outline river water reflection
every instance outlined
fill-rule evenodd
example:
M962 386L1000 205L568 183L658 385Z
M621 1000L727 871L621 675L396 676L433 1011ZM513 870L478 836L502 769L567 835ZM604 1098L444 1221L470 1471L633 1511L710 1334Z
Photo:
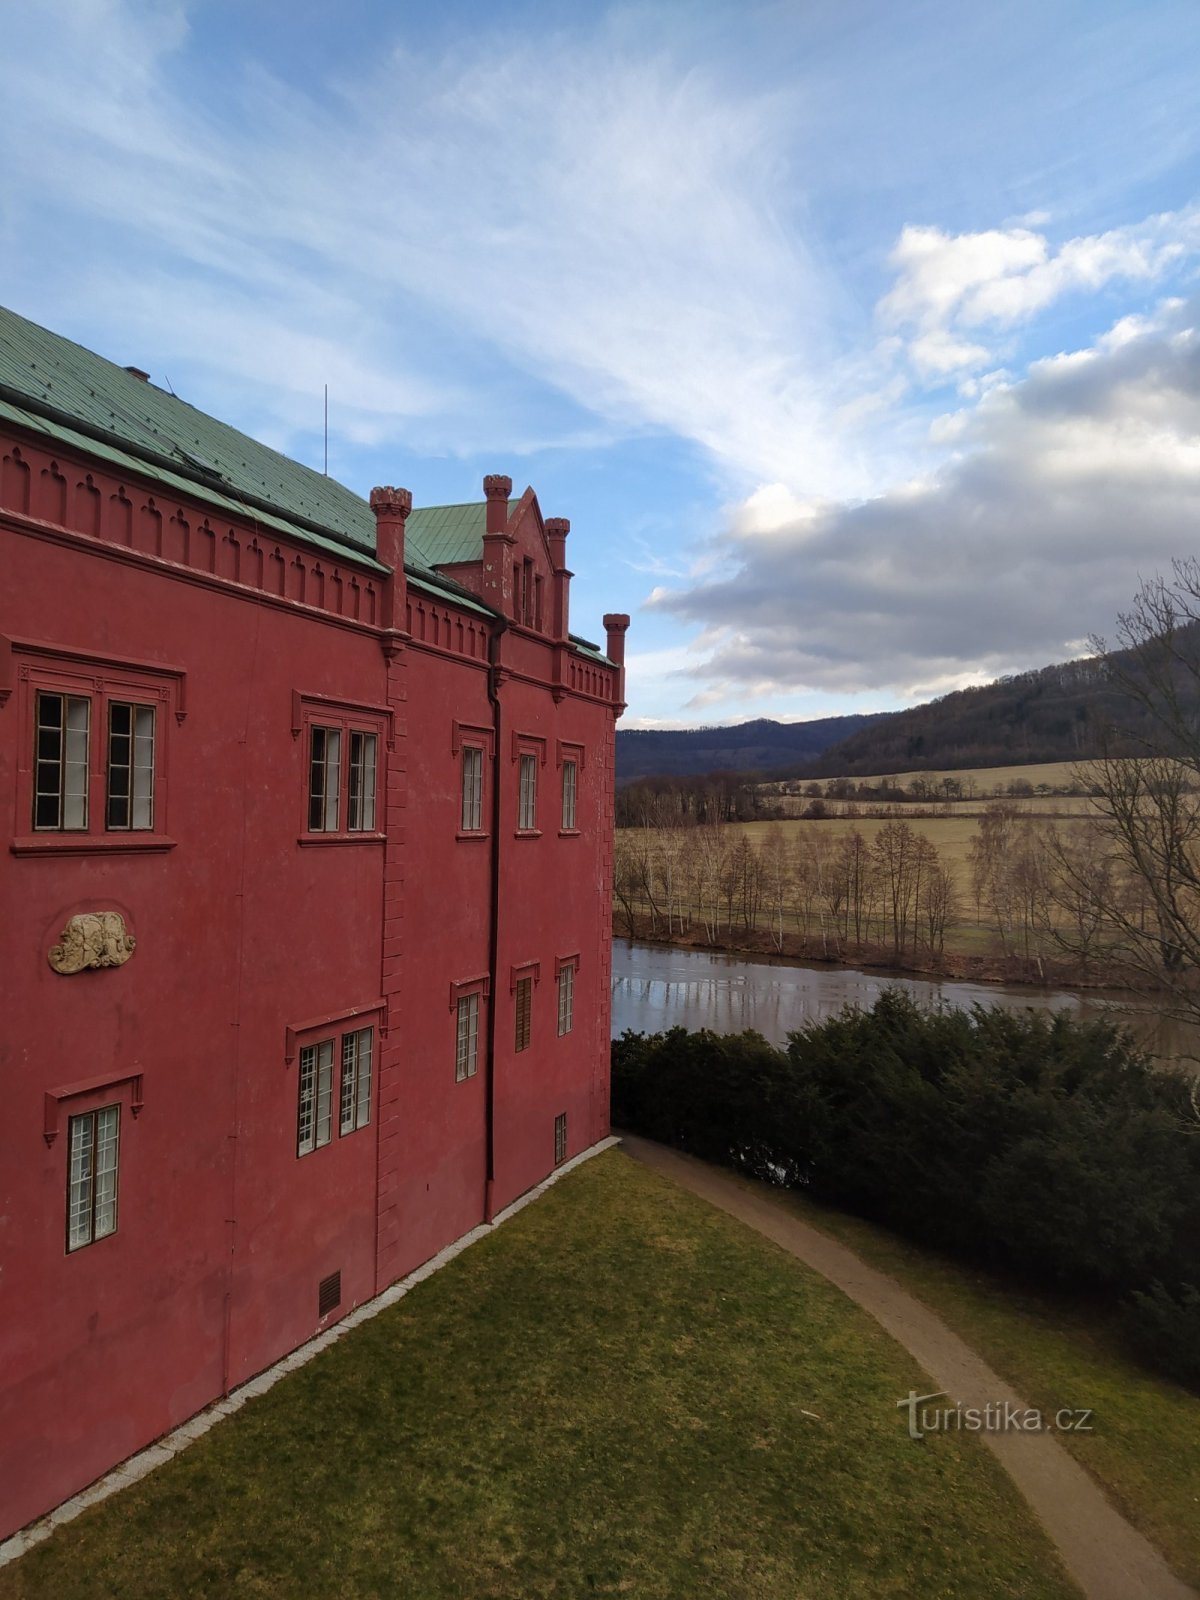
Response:
M868 1009L888 985L901 988L922 1005L998 1005L1011 1009L1070 1010L1083 1018L1108 1013L1129 1027L1146 1047L1162 1058L1200 1057L1200 1029L1165 1020L1142 996L1112 992L1050 991L1021 986L915 979L834 966L806 966L776 959L614 940L613 948L612 1036L627 1030L655 1032L677 1025L731 1033L753 1028L778 1045L785 1042L787 1033L836 1014L847 1003Z

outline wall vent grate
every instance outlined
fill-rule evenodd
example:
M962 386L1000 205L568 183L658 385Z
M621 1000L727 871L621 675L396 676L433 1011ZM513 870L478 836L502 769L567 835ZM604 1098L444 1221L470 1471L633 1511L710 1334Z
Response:
M341 1282L339 1269L319 1282L318 1299L318 1311L319 1317L323 1317L339 1305L341 1300Z

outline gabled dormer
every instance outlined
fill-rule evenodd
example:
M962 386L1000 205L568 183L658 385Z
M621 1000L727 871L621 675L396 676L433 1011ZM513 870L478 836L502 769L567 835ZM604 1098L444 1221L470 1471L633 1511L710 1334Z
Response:
M570 572L564 559L570 524L565 518L543 518L534 490L528 486L520 498L511 499L512 483L508 476L490 475L484 479L485 503L415 509L408 523L409 549L422 563L458 583L515 625L556 641L568 640Z

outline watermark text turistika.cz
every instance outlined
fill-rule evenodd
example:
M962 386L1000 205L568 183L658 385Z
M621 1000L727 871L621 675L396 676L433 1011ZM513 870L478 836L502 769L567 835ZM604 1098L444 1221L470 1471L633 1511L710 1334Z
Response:
M897 1408L908 1411L909 1436L917 1441L930 1433L966 1432L971 1433L1020 1433L1093 1432L1093 1410L1084 1408L1062 1408L1052 1413L1006 1401L989 1402L983 1406L971 1407L958 1402L942 1405L931 1404L948 1398L944 1391L921 1395L912 1390L907 1397L897 1402Z

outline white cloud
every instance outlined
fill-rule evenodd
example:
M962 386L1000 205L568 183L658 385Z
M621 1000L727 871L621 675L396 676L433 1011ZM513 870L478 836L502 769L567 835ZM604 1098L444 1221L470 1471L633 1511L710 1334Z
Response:
M905 226L889 260L898 273L894 287L879 301L878 316L884 328L908 332L908 356L919 375L937 377L987 365L993 355L979 335L996 335L1035 316L1069 293L1095 293L1114 281L1153 283L1200 251L1200 207L1150 217L1140 224L1070 239L1054 250L1045 235L1026 225L953 235L935 227ZM1136 333L1136 319L1123 319L1109 336L1117 340Z
M1144 574L1194 547L1200 516L1200 342L1193 307L1174 302L1139 331L1126 328L1073 359L1038 362L1025 380L991 389L973 410L955 417L955 454L940 470L867 502L832 504L764 538L733 517L724 539L726 566L714 580L655 596L655 609L703 628L704 652L691 668L705 695L774 692L887 690L908 699L1064 657L1069 643L1108 629Z

